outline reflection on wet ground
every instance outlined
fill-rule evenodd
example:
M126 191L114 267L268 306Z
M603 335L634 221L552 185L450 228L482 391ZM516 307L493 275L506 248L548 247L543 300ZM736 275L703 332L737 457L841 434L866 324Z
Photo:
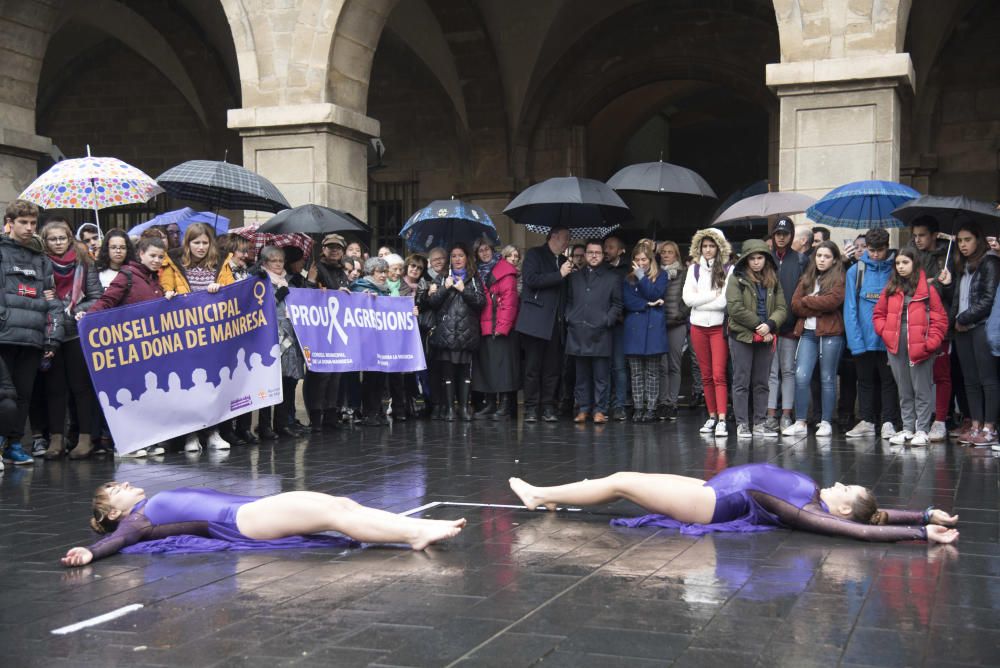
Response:
M896 450L884 442L804 439L741 444L704 439L696 433L701 417L689 414L675 423L577 428L567 423L522 425L407 422L382 430L358 430L234 451L225 459L171 453L160 461L39 462L32 468L7 469L0 480L2 579L0 642L4 665L317 666L389 665L394 666L617 666L997 665L1000 658L1000 518L998 458L952 445ZM803 471L825 485L840 480L870 485L886 507L953 507L962 517L958 547L868 544L785 531L692 538L667 531L610 528L610 516L639 512L625 503L574 513L531 512L501 508L438 505L422 514L436 518L468 517L469 526L456 541L421 554L394 548L174 555L121 555L69 572L57 560L68 547L93 541L86 524L90 494L101 481L128 480L152 492L168 488L203 485L248 495L304 488L349 496L362 503L399 512L433 502L516 504L505 482L513 474L547 485L624 470L677 473L705 478L730 465L766 461ZM144 608L106 623L60 637L49 631L135 603Z

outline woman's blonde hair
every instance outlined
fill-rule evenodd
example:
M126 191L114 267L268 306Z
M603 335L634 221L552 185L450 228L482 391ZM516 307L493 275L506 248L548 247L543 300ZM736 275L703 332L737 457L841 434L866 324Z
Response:
M671 247L673 250L676 258L676 262L680 264L683 262L680 250L678 245L675 241L667 240L659 243L657 247L657 255L659 255L665 247Z
M184 235L182 246L183 250L181 258L181 265L186 269L197 267L206 267L216 269L219 263L219 256L214 234L213 228L205 223L193 223L187 229ZM204 259L199 262L194 262L190 249L190 245L192 241L203 235L208 237L210 243L209 250Z
M658 260L655 249L655 244L650 240L640 240L633 249L631 256L633 260L640 254L645 255L650 262L650 266L647 275L651 283L655 282L660 271ZM637 282L634 273L629 273L628 278L629 282Z

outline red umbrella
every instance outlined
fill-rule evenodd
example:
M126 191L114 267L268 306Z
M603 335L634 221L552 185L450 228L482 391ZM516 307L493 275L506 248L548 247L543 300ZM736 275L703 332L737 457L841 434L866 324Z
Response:
M309 235L300 233L280 234L259 232L255 226L247 226L229 231L250 240L250 246L251 262L255 261L262 248L269 245L280 247L294 246L302 250L306 258L310 257L314 242Z

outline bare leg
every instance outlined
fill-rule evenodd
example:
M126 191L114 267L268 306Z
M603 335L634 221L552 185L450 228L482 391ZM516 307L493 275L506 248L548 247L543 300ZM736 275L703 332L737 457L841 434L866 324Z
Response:
M459 533L466 523L464 519L453 521L430 520L407 517L363 506L349 499L315 492L296 491L263 498L243 506L237 514L237 529L249 538L267 540L296 535L304 535L328 531L337 531L361 542L380 543L406 543L416 550L420 550L435 542L453 537Z
M619 472L607 477L593 480L586 480L554 487L535 487L518 478L510 478L510 486L530 510L542 504L551 510L558 504L592 505L610 502L622 497L652 512L665 515L682 522L710 524L715 508L715 492L700 479L668 474L650 474L630 472Z

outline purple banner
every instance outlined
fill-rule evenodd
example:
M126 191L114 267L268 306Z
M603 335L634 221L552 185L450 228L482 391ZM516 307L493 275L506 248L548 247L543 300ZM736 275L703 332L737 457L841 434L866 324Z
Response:
M426 365L416 317L413 313L414 303L412 297L386 297L332 290L298 289L292 288L285 300L286 311L295 331L309 370L319 372L377 371L390 372L407 372L425 369Z
M218 423L249 411L279 403L282 398L280 359L274 298L270 283L253 278L222 288L216 295L205 292L149 301L86 315L79 323L82 347L95 388L119 452L126 453Z

